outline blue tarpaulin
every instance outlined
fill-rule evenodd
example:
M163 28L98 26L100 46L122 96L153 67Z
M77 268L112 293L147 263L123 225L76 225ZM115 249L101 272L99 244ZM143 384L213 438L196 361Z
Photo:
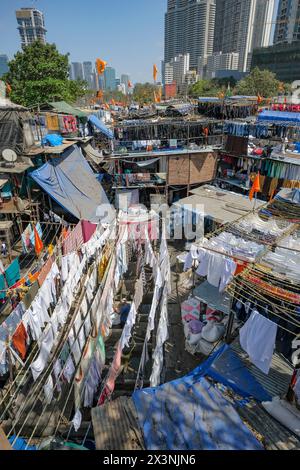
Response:
M274 111L265 110L258 114L258 121L270 121L291 122L296 122L300 123L300 113L289 112L275 111Z
M52 159L47 163L33 172L30 175L56 202L80 220L86 220L93 223L104 222L110 222L114 216L113 209L110 205L106 195L100 183L97 179L91 168L83 156L80 149L76 146L72 146L60 157Z
M239 357L228 345L224 345L207 361L200 366L200 368L196 369L197 373L202 367L202 372L206 375L223 384L231 388L240 395L245 398L252 397L261 402L272 400L272 398L256 379L247 369Z
M203 370L199 368L189 375L156 388L150 388L134 392L133 399L138 415L139 422L142 429L147 449L152 450L263 450L262 446L242 421L230 402L224 398L220 391L203 376ZM212 363L209 359L208 367Z
M27 445L27 443L24 439L19 437L17 439L15 435L14 435L9 438L9 441L12 446L14 450L23 450L21 451L27 450L29 451L36 450L36 446Z
M90 115L88 118L88 121L92 124L101 132L107 137L110 139L112 139L114 138L114 134L113 133L110 129L105 126L105 124L94 115Z

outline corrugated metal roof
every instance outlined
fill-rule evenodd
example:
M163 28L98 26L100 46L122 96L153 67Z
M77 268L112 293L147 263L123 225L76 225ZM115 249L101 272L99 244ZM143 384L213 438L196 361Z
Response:
M141 450L145 448L143 438L137 419L137 412L131 398L125 397L121 397L100 407L92 408L92 420L94 432L96 447L97 450Z
M289 362L281 355L276 352L274 353L270 370L268 376L261 371L253 364L250 361L247 354L242 350L238 339L231 344L231 348L236 352L245 365L245 366L269 394L273 397L286 394L290 383L293 372L293 369Z
M290 431L273 418L265 411L261 405L252 402L247 405L242 407L237 407L236 410L245 423L247 425L263 438L262 440L266 450L300 450L300 440Z

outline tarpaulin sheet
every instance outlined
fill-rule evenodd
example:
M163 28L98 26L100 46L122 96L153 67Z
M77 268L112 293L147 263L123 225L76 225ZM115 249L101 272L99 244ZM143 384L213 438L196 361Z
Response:
M296 188L291 190L292 189L284 188L275 196L275 200L276 200L287 203L300 204L300 190Z
M197 373L202 367L203 374L208 376L221 383L232 388L236 392L243 397L252 397L259 401L267 401L272 399L271 397L267 392L255 378L247 369L239 357L228 345L223 345L212 358L201 365L200 368L196 369Z
M95 115L90 115L88 118L89 122L92 124L101 132L107 137L110 139L114 139L114 135L113 131L112 131L106 127L104 123L98 119Z
M203 377L195 378L193 374L155 388L150 388L134 392L133 400L137 410L139 422L144 434L144 438L147 449L152 450L262 450L262 446L242 421L233 407L214 386Z
M114 216L112 207L110 206L106 195L99 181L98 181L91 168L83 156L80 149L76 146L72 146L63 153L62 157L54 158L40 168L31 173L32 178L59 204L80 220L86 220L93 223L97 223L101 220L107 222L111 221Z
M271 121L290 122L300 122L300 113L289 112L273 111L266 110L259 113L258 117L258 121Z

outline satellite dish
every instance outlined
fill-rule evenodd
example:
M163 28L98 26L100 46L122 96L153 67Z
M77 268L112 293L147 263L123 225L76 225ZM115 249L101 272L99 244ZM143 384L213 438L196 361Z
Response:
M17 155L14 150L10 149L6 149L2 151L2 156L4 160L10 163L12 163L16 161L17 159Z

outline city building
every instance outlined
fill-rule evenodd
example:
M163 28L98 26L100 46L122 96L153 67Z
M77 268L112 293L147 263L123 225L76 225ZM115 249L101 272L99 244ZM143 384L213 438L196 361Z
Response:
M199 57L198 62L198 73L201 78L205 78L209 79L216 78L218 71L222 70L233 71L237 71L239 67L239 53L233 52L229 53L216 52L206 57Z
M190 68L190 54L179 54L179 55L171 59L171 61L167 63L162 62L163 80L163 84L166 85L173 84L174 81L179 89L185 82L185 75L189 72Z
M190 54L190 68L197 70L198 61L198 57L211 54L213 51L214 29L216 2L215 0L168 0L167 11L165 15L165 51L164 62L168 63L174 58L179 55Z
M104 72L104 82L105 90L113 91L116 90L116 72L114 68L110 67L106 67L105 71Z
M3 54L0 54L0 78L6 73L9 71L8 63L8 59L7 55Z
M44 20L44 16L42 12L34 8L22 8L16 11L16 17L18 25L18 29L20 34L22 47L26 46L32 43L37 40L41 41L44 45L46 42L46 32Z
M164 86L173 83L173 66L170 64L172 63L164 63L164 61L162 61L162 74L163 84Z
M115 88L117 89L120 84L121 86L121 79L120 78L116 78L115 81Z
M78 62L72 62L71 64L72 68L71 79L76 80L84 80L84 73L82 63Z
M129 88L128 85L130 81L130 76L126 74L122 74L121 77L121 84L124 84L125 86L125 93L127 94L129 92Z
M199 76L198 76L196 71L194 70L188 70L184 76L184 79L182 83L178 86L178 92L182 95L187 95L188 93L189 88L198 81Z
M177 86L175 80L173 83L165 84L164 89L164 95L166 100L174 98L177 96Z
M251 64L251 57L253 49L259 47L268 47L272 39L272 24L275 6L275 0L216 0L216 17L214 35L214 53L221 52L225 54L234 52L239 54L239 71L244 72L249 71Z
M84 62L83 63L83 74L84 80L88 83L89 87L89 89L96 89L94 85L93 69L93 65L92 62L88 61Z
M253 52L252 63L251 67L254 68L256 67L269 70L276 74L278 79L285 82L292 82L300 79L300 41L289 43L283 43L265 48L255 49Z
M274 44L289 43L300 40L300 0L279 0L278 11L277 15L276 26L274 36Z

